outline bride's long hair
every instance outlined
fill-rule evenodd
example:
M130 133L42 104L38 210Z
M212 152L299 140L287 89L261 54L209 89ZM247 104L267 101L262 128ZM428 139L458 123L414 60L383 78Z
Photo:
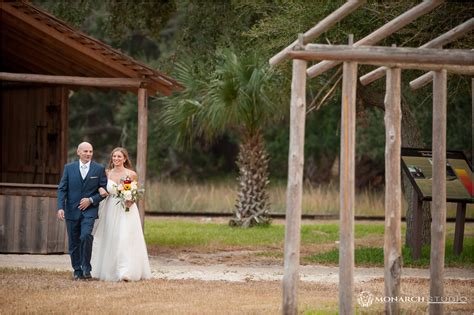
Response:
M120 151L123 155L125 160L124 161L124 167L128 169L133 170L132 162L131 161L129 157L128 151L124 148L120 147L117 147L113 149L110 155L110 160L108 166L108 170L112 170L114 167L113 160L112 158L115 152Z

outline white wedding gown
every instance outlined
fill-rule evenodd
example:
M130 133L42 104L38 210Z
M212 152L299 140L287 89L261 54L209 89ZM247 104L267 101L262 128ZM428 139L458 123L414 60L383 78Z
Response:
M109 196L101 202L99 209L99 217L96 221L93 233L94 237L93 244L91 261L92 269L91 273L93 277L108 281L134 280L147 279L151 277L148 255L141 225L139 213L136 204L131 205L129 212L126 212L121 203L118 203L119 199L115 198L116 191L114 182L109 179L107 185Z

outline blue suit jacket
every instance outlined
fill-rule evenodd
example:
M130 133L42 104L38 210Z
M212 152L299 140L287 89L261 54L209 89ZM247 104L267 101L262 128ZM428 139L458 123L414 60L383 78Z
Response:
M98 192L99 187L106 189L107 179L105 172L105 168L101 165L93 161L90 164L89 171L84 180L82 178L79 168L79 160L65 165L62 177L58 187L58 196L57 200L58 209L65 209L65 218L71 220L76 220L80 218L81 211L78 207L79 203L82 198L92 198L93 202L83 213L85 217L97 218L98 214L98 208L99 202L103 199Z

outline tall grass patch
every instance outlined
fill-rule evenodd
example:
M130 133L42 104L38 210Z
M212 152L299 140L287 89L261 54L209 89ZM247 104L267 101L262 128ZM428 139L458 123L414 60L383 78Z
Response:
M221 213L230 214L234 213L234 207L237 195L237 181L231 178L212 180L202 182L194 182L165 180L160 182L154 181L147 183L146 208L148 212L175 213L191 212L208 213ZM305 184L303 188L302 213L310 215L339 215L339 187L335 185L317 185ZM384 216L384 192L364 190L356 193L355 216ZM277 214L284 214L286 210L286 182L282 181L270 182L268 188L271 212ZM455 218L456 213L456 203L447 203L447 217ZM474 205L468 204L466 214L468 218L474 218ZM405 215L407 205L404 198L402 205L402 215Z

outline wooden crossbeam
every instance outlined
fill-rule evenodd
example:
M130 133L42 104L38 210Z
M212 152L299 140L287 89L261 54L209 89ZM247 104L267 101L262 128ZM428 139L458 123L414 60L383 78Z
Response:
M345 17L354 11L366 2L366 0L348 0L345 4L329 15L322 20L312 28L303 34L303 43L305 44L319 36ZM295 40L295 41L277 54L271 58L269 62L272 67L278 64L288 58L287 53L290 51L298 44L299 40Z
M136 78L108 78L86 77L64 76L45 75L21 73L14 73L0 72L0 80L3 81L26 82L43 83L52 84L85 86L98 87L123 88L139 88L141 83L147 80Z
M443 0L427 0L409 10L395 18L364 38L355 43L354 46L373 45L399 30L419 17L429 12L444 2ZM327 61L327 60L319 63L307 69L307 75L311 78L321 74L330 69L340 64L340 61Z
M390 47L372 46L365 46L353 47L345 45L337 45L307 44L303 50L288 52L291 58L306 60L317 60L350 61L357 62L361 64L382 65L393 67L408 69L436 70L445 69L451 72L466 74L474 74L474 51L470 50L445 50L425 48Z
M474 18L472 18L459 25L447 32L441 35L421 46L420 48L441 48L445 45L456 40L474 29ZM367 85L376 80L382 78L385 74L387 67L380 67L360 77L360 81L363 85ZM433 73L426 74L410 82L411 89L416 89L428 83L432 80Z
M415 90L420 88L426 85L432 81L433 79L434 72L432 71L430 71L415 79L409 82L410 88L413 90Z

